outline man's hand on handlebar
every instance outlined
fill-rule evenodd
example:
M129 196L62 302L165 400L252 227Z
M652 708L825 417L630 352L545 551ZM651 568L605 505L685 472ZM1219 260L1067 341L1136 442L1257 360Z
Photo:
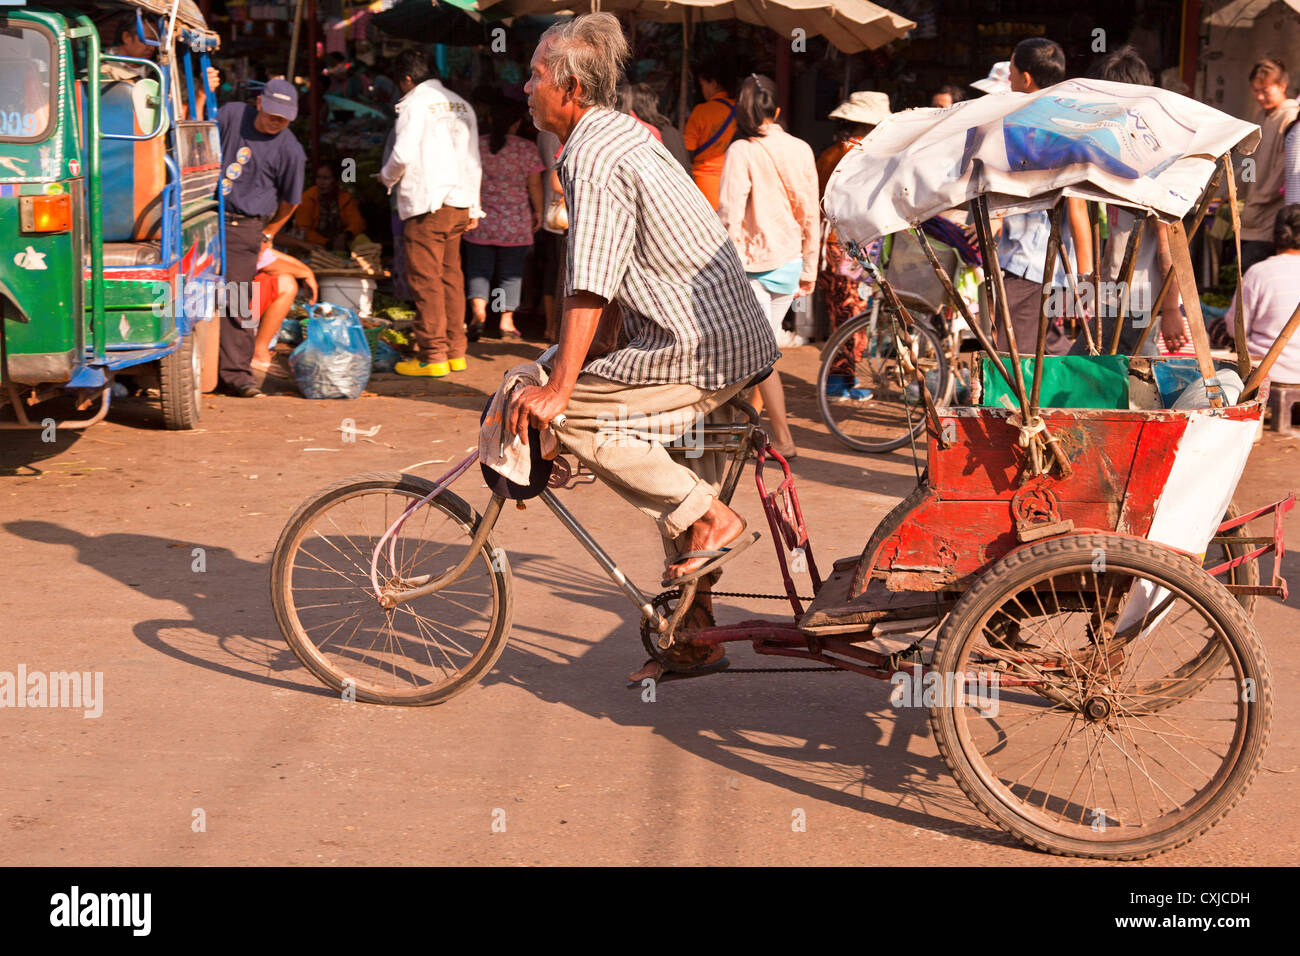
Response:
M549 383L543 386L532 386L516 389L509 400L503 425L505 434L517 435L523 444L527 444L529 426L544 431L556 417L562 414L569 401L569 395L564 393L555 385Z

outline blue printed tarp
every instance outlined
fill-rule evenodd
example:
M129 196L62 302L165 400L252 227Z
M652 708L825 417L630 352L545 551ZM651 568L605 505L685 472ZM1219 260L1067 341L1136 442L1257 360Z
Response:
M823 208L839 236L862 243L896 232L985 194L992 212L1006 213L1051 207L1062 194L1152 210L1166 218L1185 216L1200 196L1219 156L1232 149L1252 153L1259 140L1259 127L1168 90L1096 80L1070 80L1035 93L992 94L941 109L913 109L891 115L841 160L828 184Z

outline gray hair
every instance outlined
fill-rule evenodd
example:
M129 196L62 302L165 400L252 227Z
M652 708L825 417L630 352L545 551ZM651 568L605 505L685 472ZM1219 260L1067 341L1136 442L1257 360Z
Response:
M620 23L613 14L602 12L577 16L569 21L553 25L543 33L538 45L550 44L543 59L552 84L566 90L575 79L581 87L580 106L617 109L617 87L622 75L624 64L629 56L629 48Z

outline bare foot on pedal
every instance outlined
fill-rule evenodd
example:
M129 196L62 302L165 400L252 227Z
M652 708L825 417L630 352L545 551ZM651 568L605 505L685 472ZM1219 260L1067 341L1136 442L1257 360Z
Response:
M742 518L715 497L705 514L690 527L684 552L716 552L735 542L747 529ZM666 565L665 581L671 582L694 571L710 562L711 557L699 556L685 559L676 563L670 561Z

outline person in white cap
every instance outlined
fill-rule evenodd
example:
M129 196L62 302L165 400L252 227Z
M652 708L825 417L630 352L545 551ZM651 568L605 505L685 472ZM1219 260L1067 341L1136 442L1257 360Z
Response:
M1004 93L1011 92L1010 73L1011 66L1010 61L1000 61L993 64L986 78L972 82L970 86L985 93Z
M836 141L819 155L816 161L820 192L824 200L827 182L841 159L890 114L889 98L884 92L858 90L829 114L829 118L838 121ZM842 250L833 231L828 231L825 246L825 265L816 282L822 294L833 331L867 308L860 289L866 280L859 265ZM866 334L857 336L853 345L844 349L832 368L828 379L827 392L832 401L866 401L872 397L871 389L857 387L855 369L866 343Z

